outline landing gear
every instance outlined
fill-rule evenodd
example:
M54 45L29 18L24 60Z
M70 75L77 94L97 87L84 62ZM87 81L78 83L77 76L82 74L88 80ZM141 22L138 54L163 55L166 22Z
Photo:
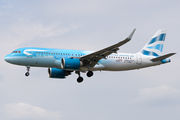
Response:
M89 77L93 76L93 72L92 71L88 71L87 74L88 78Z
M26 71L25 76L29 76L30 75L29 70L30 72L30 66L27 66L27 73Z
M83 81L83 77L78 77L77 80L78 83L81 83Z
M26 71L25 76L29 76L29 72L27 72Z
M79 75L78 79L77 77L77 82L79 83L83 82L83 77L80 76L80 72L81 71L75 71L75 73Z
M80 76L80 71L75 71L76 75L77 73L79 77L77 79L78 84L79 83L83 82L83 77ZM88 71L87 74L88 78L89 77L93 76L93 72L92 71Z

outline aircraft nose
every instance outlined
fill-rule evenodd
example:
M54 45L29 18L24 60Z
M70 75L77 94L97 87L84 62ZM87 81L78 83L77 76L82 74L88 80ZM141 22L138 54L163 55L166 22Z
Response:
M5 61L11 63L13 58L9 55L6 55L4 58Z

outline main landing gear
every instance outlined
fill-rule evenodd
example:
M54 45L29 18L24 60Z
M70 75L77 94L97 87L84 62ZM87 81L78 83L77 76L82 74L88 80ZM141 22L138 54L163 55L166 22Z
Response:
M80 71L75 71L76 75L77 73L79 77L77 78L77 82L80 83L83 81L83 77L80 76Z
M78 84L79 83L83 82L83 77L79 76L77 79Z
M25 76L29 76L30 75L29 70L30 72L30 66L27 66L27 73L26 71Z
M88 71L87 74L88 77L92 77L93 76L93 72L92 71Z
M83 82L83 77L80 76L80 71L75 71L76 75L77 73L79 77L77 79L78 84L79 83ZM92 71L88 71L87 74L88 78L89 77L93 76L93 72Z

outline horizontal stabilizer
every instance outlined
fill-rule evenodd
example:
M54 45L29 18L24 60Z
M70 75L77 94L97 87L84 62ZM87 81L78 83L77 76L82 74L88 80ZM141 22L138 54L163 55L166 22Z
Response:
M170 53L159 57L157 57L150 60L154 62L163 60L177 53Z

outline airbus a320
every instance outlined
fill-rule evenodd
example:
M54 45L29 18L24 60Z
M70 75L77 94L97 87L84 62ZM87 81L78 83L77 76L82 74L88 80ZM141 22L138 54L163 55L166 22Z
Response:
M65 49L57 49L30 47L20 48L15 50L11 53L5 56L5 61L12 64L19 65L27 67L27 71L24 76L29 76L30 67L48 67L48 73L50 78L57 78L62 79L74 72L78 75L77 82L80 83L84 80L80 73L84 73L87 72L87 77L93 76L93 71L121 71L138 69L147 67L154 66L170 62L169 57L176 53L170 53L162 56L162 52L165 40L166 34L166 30L158 30L155 34L145 46L139 52L134 54L122 53L118 53L119 47L125 44L130 41L135 31L135 28L130 35L125 39L113 45L98 51L73 50Z

